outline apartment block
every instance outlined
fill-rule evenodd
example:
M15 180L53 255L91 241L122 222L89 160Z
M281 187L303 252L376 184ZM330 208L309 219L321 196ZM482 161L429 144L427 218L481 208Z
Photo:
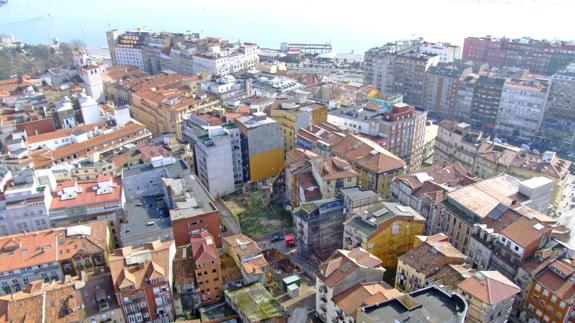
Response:
M461 63L455 64L440 63L435 66L431 66L425 75L425 82L422 106L432 116L442 118L453 117L457 109L458 101L458 92L461 81L465 79L472 71L472 66L465 65Z
M521 315L524 320L530 320L572 322L575 321L575 317L573 314L573 298L575 294L575 285L572 276L575 271L575 267L571 258L564 258L555 260L545 266L534 278L528 288L528 293Z
M218 301L223 295L223 278L221 272L221 266L217 248L214 239L207 230L202 229L192 233L190 240L190 244L193 261L195 278L197 291L203 304L212 304Z
M231 257L232 257L237 267L240 268L243 278L246 283L263 282L266 274L269 270L269 265L262 253L261 249L255 241L241 233L236 235L232 235L224 238L224 248L226 253Z
M51 222L61 225L93 220L99 218L107 218L115 221L123 209L125 203L125 199L122 187L121 177L101 176L97 180L81 182L73 181L68 181L60 183L56 186L49 209Z
M382 147L382 143L377 143L371 139L378 140L370 136L360 134L354 135L341 133L338 128L328 123L300 130L297 139L297 146L306 149L310 150L319 155L324 156L336 156L350 163L355 171L359 174L358 181L359 185L365 189L372 189L385 196L388 196L392 178L403 173L405 169L405 162L395 155Z
M92 272L103 270L107 267L107 257L112 242L106 221L99 221L66 228L55 228L0 237L0 242L2 253L0 288L0 295L10 294L23 290L31 282L39 280L49 282L53 280L62 281L66 275L79 276L81 271Z
M322 263L316 273L315 285L316 289L315 298L316 298L315 307L317 313L322 321L329 322L339 319L353 322L355 309L351 309L352 315L344 314L344 310L348 307L342 304L345 293L353 291L353 288L361 288L362 284L372 283L374 294L380 296L392 298L400 294L382 282L385 270L386 269L380 266L382 261L365 250L360 248L351 250L338 250L331 255L326 261ZM371 302L368 298L352 300L358 305L362 302ZM376 282L381 282L384 284L375 288Z
M418 169L422 163L425 128L427 117L427 112L416 110L414 106L403 104L396 104L391 107L379 106L373 108L361 107L344 108L330 112L328 116L328 121L336 126L354 133L359 133L374 136L381 136L385 138L385 148L392 153L405 161L410 169Z
M575 60L575 48L566 42L557 40L550 41L544 40L537 40L525 37L518 39L498 38L488 36L484 37L465 37L462 55L462 59L485 62L492 66L506 66L517 67L530 70L533 73L550 75L562 69Z
M181 246L189 243L189 238L198 230L205 230L210 233L215 244L219 249L222 245L220 227L219 210L215 207L213 199L195 176L191 175L184 175L179 178L164 178L164 199L169 209L171 227L176 246Z
M108 259L113 282L115 295L124 315L124 319L129 322L148 321L167 323L175 320L172 298L173 275L172 264L176 251L174 241L159 242L155 241L138 248L126 247L116 250Z
M95 162L112 157L123 147L128 144L138 144L146 141L153 135L143 125L131 119L130 122L119 128L111 129L104 131L98 135L69 145L52 150L41 150L31 155L32 164L37 168L42 168L66 162L70 163L88 160Z
M0 235L7 235L11 234L36 231L51 228L51 223L49 215L49 210L52 200L52 196L50 192L50 185L43 185L39 180L34 171L30 168L26 168L13 176L12 172L8 171L4 173L0 182L2 195L2 200L0 200L0 217L2 220L0 223Z
M306 103L302 104L285 100L280 100L275 108L273 105L269 113L270 117L278 122L279 128L282 133L284 140L284 147L286 152L294 148L296 144L296 137L299 130L305 128L322 123L327 122L327 106L315 103ZM313 118L315 114L317 117Z
M364 84L375 84L381 93L399 93L403 95L406 103L419 107L423 107L423 97L425 74L430 67L438 64L440 60L440 56L435 54L428 54L429 50L420 50L418 41L406 41L406 43L389 44L385 46L368 50L365 54Z
M496 119L495 132L509 138L514 138L526 142L530 142L534 140L538 134L543 118L547 103L549 88L549 80L543 78L525 78L519 79L510 78L505 81L501 95L498 114Z
M437 274L445 267L451 265L462 265L466 260L466 256L459 251L450 244L446 235L440 233L432 236L427 236L419 237L420 244L399 257L397 267L395 281L395 287L401 291L410 292L428 286L430 282L429 278Z
M572 152L575 146L575 120L573 117L573 111L575 111L575 64L571 64L563 70L557 71L551 78L548 97L547 104L537 141L542 143L553 149L568 152Z
M293 212L294 223L296 230L296 242L297 252L304 257L308 258L313 256L319 259L325 259L331 255L335 250L341 248L342 244L343 222L347 216L343 199L339 197L312 201L301 205L300 208Z
M495 127L500 104L501 96L505 80L504 78L494 77L486 75L480 75L476 83L474 95L472 101L472 106L470 120L472 126L476 129L480 129L486 132L493 132Z
M415 246L418 235L424 235L425 219L414 210L412 208L395 203L385 202L381 202L372 205L352 218L344 222L343 245L343 249L350 249L360 247L366 250L382 261L382 266L388 270L389 277L393 280L399 257L410 250Z
M278 175L284 166L284 140L279 129L278 123L274 120L268 117L263 113L259 112L249 116L245 116L235 119L235 123L240 130L240 134L242 155L242 165L244 177L244 181L248 181L257 182L261 180L265 180Z

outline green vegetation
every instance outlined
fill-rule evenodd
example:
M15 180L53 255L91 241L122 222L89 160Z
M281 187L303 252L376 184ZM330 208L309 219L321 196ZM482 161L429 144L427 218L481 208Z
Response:
M224 201L232 213L238 218L241 228L241 232L256 240L261 240L266 238L268 234L290 227L292 223L292 218L290 213L275 205L268 202L265 191L257 191L253 192L248 192L241 194L235 194L225 197Z
M42 73L48 69L73 63L73 48L83 48L86 46L80 41L73 41L69 43L60 42L58 46L38 45L25 45L12 48L0 48L0 79L5 79L12 76L24 74L35 75Z

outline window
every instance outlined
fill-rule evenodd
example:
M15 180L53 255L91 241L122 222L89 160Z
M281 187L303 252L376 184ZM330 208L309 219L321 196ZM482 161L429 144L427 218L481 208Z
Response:
M541 291L541 286L538 284L535 285L535 290L539 292Z
M555 303L557 301L557 297L554 295L552 295L551 299L551 303Z
M543 290L543 295L547 297L548 295L549 297L549 291L546 289Z

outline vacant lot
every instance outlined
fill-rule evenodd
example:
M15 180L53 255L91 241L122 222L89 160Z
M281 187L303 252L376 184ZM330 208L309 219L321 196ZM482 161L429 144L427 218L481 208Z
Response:
M267 202L266 191L257 191L255 192L248 192L241 194L236 194L228 196L223 199L229 209L239 220L241 228L241 232L249 236L257 241L267 238L269 234L290 227L292 223L292 218L290 213L275 205Z

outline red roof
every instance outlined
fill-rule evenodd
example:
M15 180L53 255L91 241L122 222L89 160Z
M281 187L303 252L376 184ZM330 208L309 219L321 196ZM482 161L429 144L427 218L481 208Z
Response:
M81 206L89 206L106 204L111 203L117 203L121 202L122 186L121 176L113 178L113 188L111 193L101 194L99 196L93 186L97 186L98 181L85 182L81 183L77 183L78 187L80 190L76 198L62 200L60 196L54 194L50 207L50 211ZM62 183L56 187L55 192L61 192L64 187L69 187L69 183Z

